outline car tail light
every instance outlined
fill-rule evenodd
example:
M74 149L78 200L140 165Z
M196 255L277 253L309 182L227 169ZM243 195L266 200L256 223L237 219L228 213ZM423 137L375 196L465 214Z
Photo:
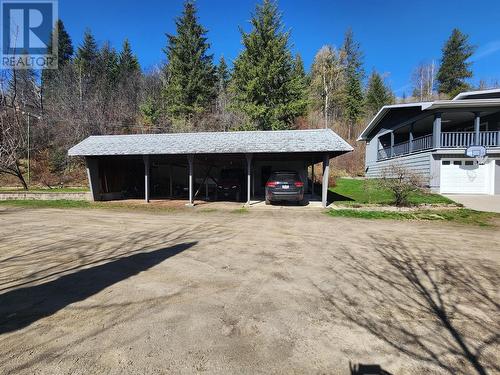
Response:
M303 187L304 185L304 183L300 181L296 181L298 182L295 182L295 186L298 187Z
M276 187L277 183L276 181L269 181L266 183L266 187Z

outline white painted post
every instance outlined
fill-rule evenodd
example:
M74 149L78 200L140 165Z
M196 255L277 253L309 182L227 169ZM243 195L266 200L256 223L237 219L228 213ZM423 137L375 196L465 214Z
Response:
M413 151L413 143L414 135L413 137L414 128L414 124L413 122L410 126L409 135L409 153L412 153Z
M144 155L143 158L145 170L145 199L146 203L149 203L150 199L150 166L149 155Z
M247 200L246 205L250 205L251 195L251 168L252 154L246 154L247 166Z
M475 112L474 114L475 116L474 121L475 139L475 145L481 145L480 134L480 114L479 112Z
M194 206L193 195L193 172L194 156L192 155L188 155L189 173L189 179L188 183L189 187L189 202L185 205L192 207Z
M441 146L441 113L436 113L434 117L433 128L433 148L440 148Z
M172 165L169 165L169 184L170 198L174 197L173 196L173 180Z
M391 131L390 136L390 156L391 158L394 157L394 133L395 132Z
M314 170L315 166L314 161L311 166L311 182L312 180L311 187L311 195L314 196L314 192L315 178L315 172Z
M324 154L323 161L323 170L322 191L322 205L325 209L327 206L327 196L328 192L329 174L329 154Z

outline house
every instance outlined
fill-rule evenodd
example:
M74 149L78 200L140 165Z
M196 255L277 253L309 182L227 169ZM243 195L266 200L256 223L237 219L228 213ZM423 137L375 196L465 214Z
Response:
M365 172L367 177L372 178L380 177L384 169L394 163L419 173L424 177L432 191L441 193L476 194L500 194L500 89L462 92L451 100L441 100L384 106L370 122L357 140L366 142ZM486 148L486 159L484 164L477 163L474 158L466 156L466 148L472 145L480 145Z
M328 129L310 130L213 132L91 136L71 148L67 153L71 156L83 156L86 162L89 185L94 200L108 200L130 198L139 198L147 200L169 198L185 194L189 205L193 204L196 192L204 191L207 196L209 192L208 180L218 180L223 170L241 171L240 175L244 177L247 203L255 196L263 196L266 182L272 171L283 169L298 171L307 189L309 166L322 162L323 168L322 199L323 206L327 206L327 195L330 158L352 151L352 147L334 132Z

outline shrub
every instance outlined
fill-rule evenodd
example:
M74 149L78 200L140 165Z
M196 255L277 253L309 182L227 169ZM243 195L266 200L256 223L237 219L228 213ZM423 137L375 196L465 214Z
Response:
M402 166L397 164L392 164L382 170L382 176L378 183L380 187L388 190L392 193L396 207L403 206L410 204L408 200L410 193L421 190L424 186L424 180L421 175Z

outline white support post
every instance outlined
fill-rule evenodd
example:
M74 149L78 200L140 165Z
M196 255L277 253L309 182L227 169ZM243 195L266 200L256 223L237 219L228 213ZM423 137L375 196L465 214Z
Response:
M475 115L474 120L475 139L475 145L481 145L480 134L480 114L479 112L475 112L474 115Z
M323 170L322 191L322 205L325 209L327 206L327 196L328 192L329 176L329 154L324 154L323 161Z
M150 198L150 164L149 155L144 155L143 158L145 170L145 202L149 204Z
M315 178L315 172L314 170L315 166L314 161L311 166L311 196L314 196L314 192Z
M409 133L409 153L412 153L413 151L413 144L414 134L413 136L414 130L414 124L413 122L410 126Z
M100 200L99 168L99 164L98 160L90 157L85 157L86 167L89 186L93 202L94 201Z
M174 197L173 196L173 176L172 165L169 165L169 188L170 198Z
M194 207L193 194L193 169L194 159L194 155L188 155L189 173L189 178L188 182L189 188L189 201L186 205L190 207Z
M246 154L247 166L247 200L246 205L250 205L251 197L251 170L252 154Z
M433 128L433 148L440 148L441 146L441 124L442 120L441 117L441 113L436 113L434 117Z
M391 158L394 157L394 133L395 132L391 131L390 136L390 156Z

